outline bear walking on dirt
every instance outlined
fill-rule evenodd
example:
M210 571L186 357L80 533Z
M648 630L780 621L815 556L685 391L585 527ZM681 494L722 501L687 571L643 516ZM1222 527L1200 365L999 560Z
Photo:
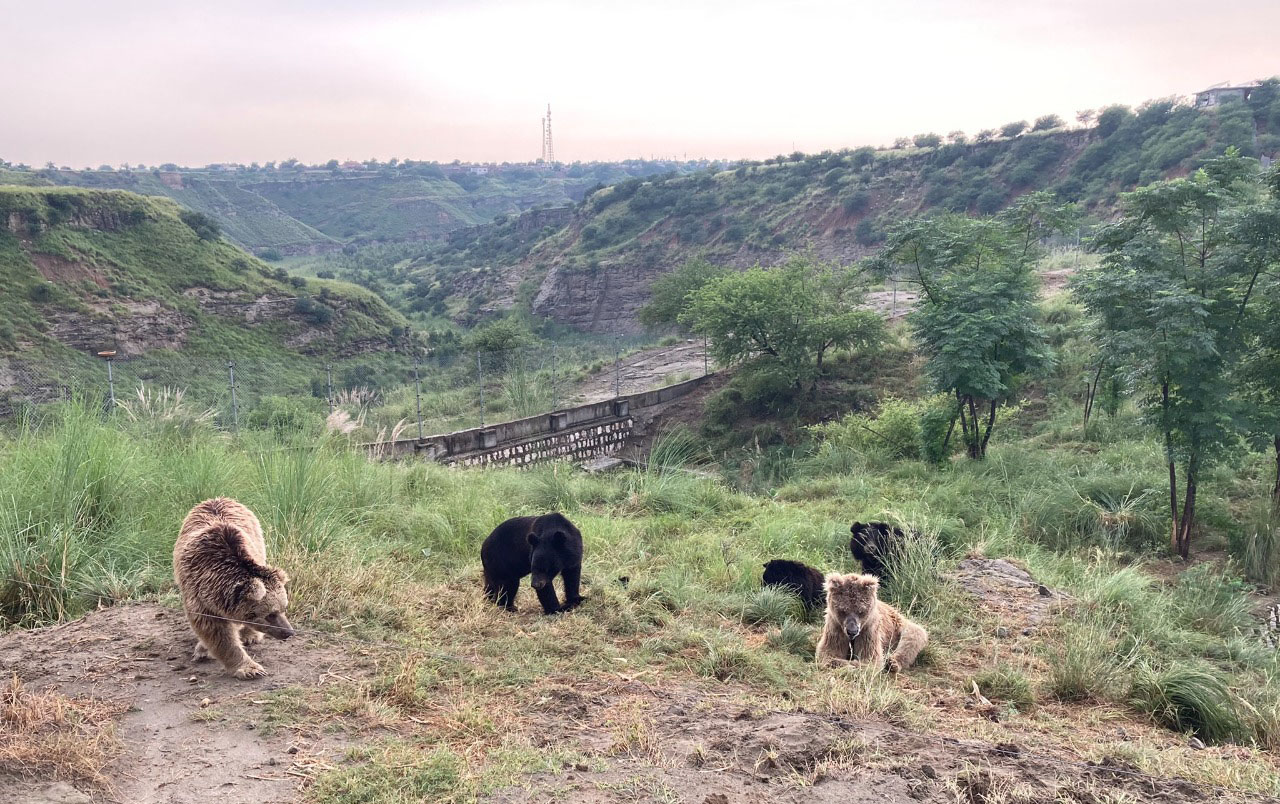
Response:
M797 594L807 610L817 609L824 605L826 597L824 586L824 577L820 571L797 561L782 559L773 559L763 565L763 586L774 586L789 589Z
M911 665L928 642L928 633L923 627L905 617L892 606L878 600L878 579L870 575L856 574L844 575L832 574L826 579L827 605L823 631L816 650L816 663L827 666L837 666L865 660L878 667L887 665L889 671L895 673Z
M546 615L570 610L581 604L580 586L581 568L584 549L580 531L561 513L549 513L538 517L526 516L509 519L497 526L482 544L481 551L486 596L511 612L516 610L515 603L520 581L524 576L532 574L531 582ZM563 605L558 602L553 582L557 574L562 576L565 597Z
M174 549L174 573L188 620L198 640L192 660L218 659L230 673L241 680L265 676L267 671L247 654L243 645L261 643L264 634L283 640L296 634L285 614L288 603L286 572L267 565L262 528L256 516L245 506L230 498L216 498L199 503L186 516Z

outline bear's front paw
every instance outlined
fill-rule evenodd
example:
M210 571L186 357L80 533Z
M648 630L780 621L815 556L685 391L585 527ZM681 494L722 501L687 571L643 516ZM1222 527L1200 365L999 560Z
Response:
M571 610L579 606L586 600L580 596L575 598L568 600L560 607L560 611L566 611Z
M894 658L889 658L886 663L886 667L889 673L896 674L902 670L902 666L898 660Z
M201 662L209 660L209 653L203 643L197 642L192 657L192 662Z
M240 665L232 674L236 679L247 680L264 677L268 674L265 669L255 661L250 660Z
M265 636L261 631L245 629L241 634L242 645L254 645L264 642Z

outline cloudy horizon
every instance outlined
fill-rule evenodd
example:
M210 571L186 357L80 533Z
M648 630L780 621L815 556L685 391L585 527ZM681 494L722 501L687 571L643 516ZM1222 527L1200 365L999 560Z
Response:
M0 64L7 77L5 122L0 128L0 158L35 165L145 164L390 159L528 162L540 156L539 120L551 102L557 158L567 162L636 158L764 158L778 153L888 144L897 137L926 132L974 131L1054 112L1071 122L1078 110L1192 93L1211 84L1254 80L1280 73L1273 33L1280 27L1280 3L1232 0L1207 8L1181 0L1029 2L914 0L891 4L808 2L777 4L699 0L631 5L538 0L508 5L490 2L276 2L264 8L239 0L208 9L141 0L104 4L75 0L30 4L5 1L10 33Z

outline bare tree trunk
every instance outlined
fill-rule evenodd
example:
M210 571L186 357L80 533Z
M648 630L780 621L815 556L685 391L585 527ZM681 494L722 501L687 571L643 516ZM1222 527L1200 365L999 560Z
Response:
M1176 465L1171 457L1168 463L1169 481L1169 489L1171 509L1171 549L1178 550L1179 543L1179 514Z
M985 459L988 444L995 423L998 405L998 401L994 399L990 401L990 407L986 429L983 435L980 449L981 457Z
M982 459L981 444L981 428L975 399L971 396L967 396L966 400L969 410L969 419L972 425L972 431L970 440L968 444L968 453L970 458L975 459Z
M1186 485L1181 521L1179 525L1179 536L1178 553L1184 559L1189 558L1189 550L1194 519L1197 486L1198 462L1193 456L1188 462Z
M1090 419L1095 400L1100 379L1105 363L1100 362L1096 371L1092 382L1086 386L1086 397L1084 406L1083 423L1084 436L1087 438Z
M1276 474L1275 481L1272 492L1272 498L1273 508L1280 514L1280 435L1276 435L1274 439Z

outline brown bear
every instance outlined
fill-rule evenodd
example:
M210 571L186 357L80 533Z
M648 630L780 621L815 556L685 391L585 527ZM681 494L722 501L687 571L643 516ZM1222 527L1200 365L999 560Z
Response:
M261 643L265 634L284 641L295 633L285 614L288 603L286 572L267 565L262 528L256 516L244 505L229 498L217 498L198 503L186 516L174 549L174 573L188 620L198 640L193 657L194 662L214 657L237 679L250 679L266 675L266 670L246 653L243 645Z
M888 670L895 673L911 665L928 642L928 634L922 626L909 620L892 606L878 600L878 579L872 575L856 574L844 575L832 574L826 578L827 606L823 632L817 646L816 662L826 666L838 666L860 661L868 661L879 668L887 663Z

